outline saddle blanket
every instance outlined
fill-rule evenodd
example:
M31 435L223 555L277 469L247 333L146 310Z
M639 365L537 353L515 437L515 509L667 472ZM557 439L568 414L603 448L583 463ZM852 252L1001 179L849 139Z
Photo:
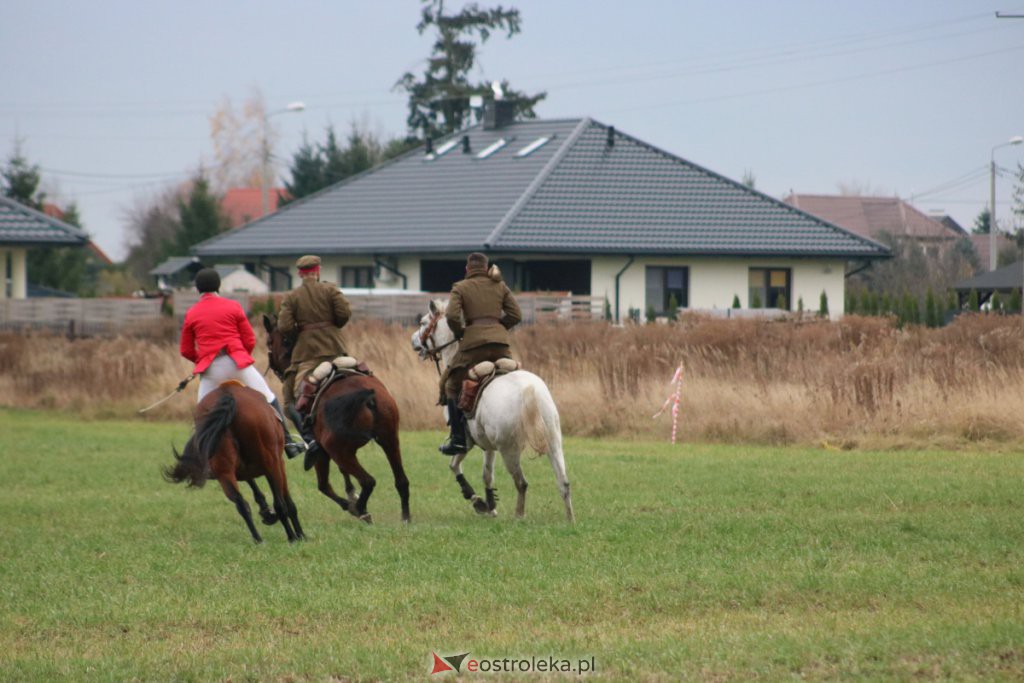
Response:
M467 419L472 419L475 415L475 411L484 389L497 377L520 369L519 362L513 359L503 358L494 362L484 361L473 366L468 373L469 379L463 380L458 406L464 413Z

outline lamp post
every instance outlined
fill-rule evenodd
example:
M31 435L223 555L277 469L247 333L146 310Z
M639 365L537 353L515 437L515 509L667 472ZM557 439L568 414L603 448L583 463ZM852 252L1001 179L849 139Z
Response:
M268 137L269 118L279 114L291 112L302 112L305 108L305 104L299 100L288 104L285 108L268 113L263 116L262 124L261 157L261 170L260 182L261 194L261 216L265 216L269 210L268 186L269 182L267 177L268 173L270 158L270 153Z
M995 190L996 168L994 157L995 150L1008 146L1021 144L1024 140L1023 136L1013 136L1008 141L992 147L990 158L990 214L989 218L990 240L990 271L995 271L997 264L996 216L995 197Z

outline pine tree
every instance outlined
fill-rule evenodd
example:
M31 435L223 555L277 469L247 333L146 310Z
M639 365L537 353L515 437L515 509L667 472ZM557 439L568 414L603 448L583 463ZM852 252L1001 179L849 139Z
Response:
M178 204L180 227L176 240L175 250L178 255L190 254L191 247L218 234L227 228L227 222L222 214L218 198L210 192L209 182L201 171L193 180L191 192L186 200L179 199Z
M734 296L731 307L734 309L738 309L741 308L741 304L738 295L734 294Z
M1020 313L1021 311L1022 298L1020 289L1013 289L1011 293L1007 310L1011 313Z
M461 129L470 114L469 98L474 95L491 96L490 83L470 83L469 75L476 61L477 47L474 38L482 45L487 42L493 31L504 31L508 39L520 32L521 21L518 9L498 7L491 9L480 8L476 3L469 4L455 14L445 14L444 0L423 0L421 19L416 28L421 35L429 29L435 32L436 38L424 73L418 78L409 71L395 84L409 95L407 124L410 132L419 132L425 138L435 138ZM505 99L514 102L517 115L527 118L535 118L534 106L547 95L543 92L531 95L511 90L506 81L501 83Z
M786 311L790 310L789 309L788 302L784 293L780 293L776 300L775 308Z
M996 313L1003 313L1004 309L1002 299L997 292L993 292L990 302L990 308L991 312Z
M750 307L753 309L758 309L762 307L762 303L759 290L754 290L751 299Z
M980 310L978 293L976 290L972 289L969 294L967 308L967 310L973 312L977 312Z
M679 306L678 301L675 294L671 294L669 298L668 307L666 314L669 320L676 320Z
M848 288L846 292L845 313L848 315L856 314L857 312L858 297L856 292Z
M933 290L929 287L926 294L925 313L925 323L928 327L933 328L939 327L941 323L937 302Z
M798 298L798 313L802 315L804 311L805 308L802 296Z
M819 299L819 307L818 314L820 317L827 318L829 317L829 309L827 293L823 289Z

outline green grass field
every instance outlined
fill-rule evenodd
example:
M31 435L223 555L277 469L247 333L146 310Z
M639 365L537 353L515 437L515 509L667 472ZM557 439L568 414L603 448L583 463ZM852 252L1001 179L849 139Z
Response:
M412 485L412 526L401 526L389 470L379 449L368 450L362 458L379 483L370 507L377 524L365 527L322 496L297 461L287 467L308 542L289 546L280 527L263 528L266 544L256 546L215 482L196 492L162 482L158 471L187 437L187 426L134 422L84 422L50 414L0 411L0 678L7 680L356 680L428 678L433 651L479 659L530 656L595 660L598 677L702 680L878 678L1019 679L1024 676L1024 456L1013 454L922 452L877 453L568 439L567 460L579 523L568 527L546 459L525 463L531 485L525 521L511 519L515 491L502 468L496 479L502 498L497 519L479 518L469 510L436 450L439 433L405 433L405 457ZM478 485L480 456L470 457L467 476Z

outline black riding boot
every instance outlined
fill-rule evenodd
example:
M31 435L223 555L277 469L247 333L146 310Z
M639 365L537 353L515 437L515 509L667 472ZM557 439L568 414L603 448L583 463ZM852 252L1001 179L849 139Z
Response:
M449 399L447 403L450 429L450 434L447 441L439 447L439 451L444 455L453 456L464 453L468 450L465 419L463 411L459 409L456 400Z
M315 439L311 419L303 419L302 415L295 409L294 404L289 404L287 408L289 416L299 431L306 446L305 450L304 469L308 472L325 453L322 448Z
M275 398L270 404L277 414L284 430L285 440L285 445L284 449L288 458L292 459L307 450L305 442L297 441L291 434L288 428L287 423L280 405L279 401Z

